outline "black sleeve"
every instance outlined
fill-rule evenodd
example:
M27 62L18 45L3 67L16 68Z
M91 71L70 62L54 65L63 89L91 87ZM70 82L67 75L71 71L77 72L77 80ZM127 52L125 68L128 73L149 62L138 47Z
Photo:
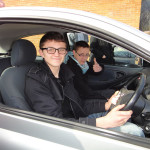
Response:
M81 70L74 70L75 76L73 78L74 82L74 86L75 88L78 92L81 98L86 99L104 99L106 98L102 95L101 94L99 91L97 92L92 89L88 84L88 80L89 72L85 73L87 74L82 74ZM91 66L88 67L90 67L89 70L89 71L94 74L95 76L96 72L95 75L92 67L92 71L90 71L91 70ZM98 75L102 72L98 72L97 75Z
M84 117L85 118L82 117L78 119L70 118L64 118L67 120L75 122L84 124L94 126L96 126L96 118L92 118Z
M105 112L106 110L105 111L105 106L106 100L104 99L98 100L100 99L89 99L84 101L84 105L83 108L87 115L93 114L96 113Z

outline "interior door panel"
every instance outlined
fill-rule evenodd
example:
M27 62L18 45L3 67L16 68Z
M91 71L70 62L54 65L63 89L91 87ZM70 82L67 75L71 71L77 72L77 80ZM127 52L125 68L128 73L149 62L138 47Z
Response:
M142 71L143 68L141 67L133 66L135 67L131 66L127 66L111 65L104 65L104 68L103 72L99 75L94 75L96 76L90 75L89 77L89 81L88 79L89 84L92 88L96 90L110 88L117 89L122 86L123 82L125 82L128 78L133 76L137 74Z

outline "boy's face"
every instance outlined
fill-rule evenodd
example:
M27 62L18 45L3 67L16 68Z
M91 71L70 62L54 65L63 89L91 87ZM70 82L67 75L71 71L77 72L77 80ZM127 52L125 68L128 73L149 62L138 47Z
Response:
M85 47L80 47L75 51L74 49L73 52L74 56L77 61L78 61L80 65L84 65L87 60L89 56L90 49L86 47L84 48Z
M60 54L59 54L58 50L56 50L54 54L50 54L46 51L48 50L41 50L40 48L39 52L40 54L44 59L45 61L51 69L52 66L52 68L56 67L60 67L60 66L64 60L65 55L66 55L67 51L65 51L65 54ZM59 42L52 40L47 40L43 45L42 49L43 48L45 48L52 47L57 49L61 48L67 49L66 48L66 44L63 42Z

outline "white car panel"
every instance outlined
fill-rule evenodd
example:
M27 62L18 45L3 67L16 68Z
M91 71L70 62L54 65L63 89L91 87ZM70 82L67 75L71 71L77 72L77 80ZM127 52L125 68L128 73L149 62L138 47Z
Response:
M108 150L112 149L119 150L148 150L150 147L149 145L150 141L148 138L142 138L115 132L109 130L101 129L63 120L58 118L50 117L30 112L6 108L0 105L0 149L60 149L65 150L69 149L74 150L74 149L97 150L101 149ZM92 35L100 37L110 38L116 45L120 43L125 46L129 46L129 50L136 53L142 57L150 61L150 36L134 28L106 17L105 17L87 12L75 10L60 8L36 7L6 7L0 9L0 52L7 51L10 49L13 41L24 36L38 34L46 32L50 30L55 30L60 29L60 32L65 32L68 28L72 31L79 31L86 32ZM54 27L50 28L54 23ZM55 25L59 24L59 28Z

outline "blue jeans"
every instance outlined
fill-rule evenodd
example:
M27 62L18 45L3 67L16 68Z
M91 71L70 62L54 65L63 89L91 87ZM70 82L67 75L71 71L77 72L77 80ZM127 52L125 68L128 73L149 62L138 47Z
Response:
M134 124L130 122L126 122L124 125L113 128L109 128L112 129L110 130L117 131L130 134L142 137L146 137L145 136L143 132L142 128L141 128ZM88 118L98 118L106 115L106 112L100 112L102 113L97 113L89 115Z

